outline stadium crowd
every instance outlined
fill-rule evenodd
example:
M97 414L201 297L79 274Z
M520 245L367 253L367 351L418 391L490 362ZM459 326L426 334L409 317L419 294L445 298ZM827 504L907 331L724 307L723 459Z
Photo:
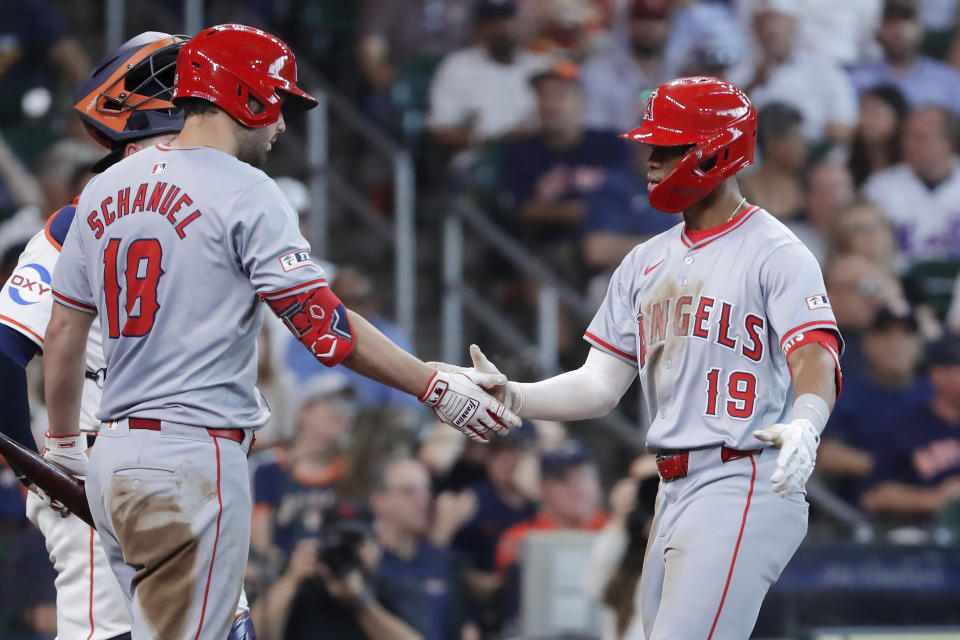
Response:
M719 75L743 87L759 110L757 161L741 181L748 201L768 209L804 241L823 266L828 295L844 338L843 391L822 440L815 477L884 532L923 538L935 526L960 527L960 41L958 0L462 0L299 0L283 3L250 0L228 8L211 3L209 20L260 25L287 38L308 73L318 74L412 152L417 162L418 231L430 239L451 198L467 198L567 282L598 303L611 271L634 246L678 222L648 205L644 150L617 137L641 120L648 92L673 76ZM260 386L274 413L251 458L254 511L247 590L260 639L343 638L447 640L507 637L519 624L524 539L533 532L562 529L598 532L586 590L610 611L605 638L629 638L634 594L657 475L637 436L634 451L578 425L533 423L482 446L431 419L417 402L341 368L323 371L277 322L268 322L261 337ZM81 190L99 153L69 113L69 94L101 52L98 28L67 1L0 0L0 276L6 281L24 244L51 213ZM52 638L53 583L42 541L26 520L19 483L0 462L0 637ZM345 257L364 248L349 245L326 257L334 292L398 343L435 355L440 346L406 334L382 312L381 264L355 264ZM507 267L484 272L490 303L522 319L535 311L534 282ZM389 180L360 152L344 152L362 190L387 216L392 195ZM307 225L311 205L301 158L268 164L294 205ZM586 348L578 339L584 327L573 317L561 318L560 357L579 363ZM129 28L178 32L181 14L132 11ZM34 380L33 417L37 434L46 428L39 380ZM438 316L439 283L426 280L423 309ZM523 360L505 355L504 370L523 371ZM421 261L436 268L436 255L420 255Z

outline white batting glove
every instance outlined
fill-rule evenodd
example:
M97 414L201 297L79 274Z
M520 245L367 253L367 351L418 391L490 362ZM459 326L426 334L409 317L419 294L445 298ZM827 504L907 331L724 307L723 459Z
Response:
M469 352L474 366L469 368L441 362L430 362L426 363L441 371L461 373L469 375L476 373L503 375L497 367L490 361L476 344L471 344ZM489 387L485 387L485 391L506 407L511 413L518 414L523 401L522 393L517 383L507 380L504 376L506 382Z
M67 507L63 503L56 499L51 497L42 489L35 484L31 484L30 489L46 506L54 510L63 518L68 517L71 513Z
M811 421L805 418L796 418L788 423L779 423L753 433L757 439L771 443L780 448L780 452L777 458L778 467L771 479L774 491L783 497L802 491L813 470L820 438L818 431Z
M506 378L501 374L495 374L476 372L438 370L429 382L425 390L418 399L426 405L431 407L440 420L456 428L472 439L484 442L488 441L486 433L491 432L503 434L508 432L510 428L520 426L520 419L489 394L484 389L506 384Z
M86 437L80 433L61 436L53 436L48 431L45 435L43 458L49 461L57 463L73 475L79 477L86 477L88 459L81 438Z

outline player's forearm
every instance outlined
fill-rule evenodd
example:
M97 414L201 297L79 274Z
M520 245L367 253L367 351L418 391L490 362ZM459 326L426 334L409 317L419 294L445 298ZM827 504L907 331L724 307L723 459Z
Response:
M49 432L55 436L78 433L84 375L86 340L94 315L77 311L55 303L46 334L43 363L45 386L45 396L49 420Z
M283 640L290 610L300 584L299 580L290 574L286 574L278 580L262 596L251 604L251 617L254 622L259 640Z
M818 449L817 464L818 469L827 473L851 477L866 477L873 470L873 457L870 453L842 442L834 438L830 439L825 438Z
M794 391L794 397L798 398L805 394L815 394L824 400L831 412L836 400L836 385L837 365L832 355L820 343L810 343L796 348L790 355L788 359L792 376Z
M422 640L422 636L405 622L388 611L373 598L371 601L364 605L356 615L357 622L371 640Z
M894 482L885 482L865 492L861 499L861 504L864 509L873 513L888 513L904 515L927 515L932 514L939 510L944 504L943 492L940 488L932 487L923 487Z
M519 413L521 417L537 419L561 421L597 418L605 416L613 409L632 382L637 372L634 367L597 349L591 349L586 361L581 368L538 382L517 384L523 398Z
M348 310L349 318L355 341L355 346L348 356L342 361L343 365L367 377L415 396L419 396L425 389L435 372L433 368L401 348L360 315Z
M519 217L522 221L530 223L542 223L575 224L581 221L585 212L585 203L581 200L554 201L538 199L527 201L519 210Z

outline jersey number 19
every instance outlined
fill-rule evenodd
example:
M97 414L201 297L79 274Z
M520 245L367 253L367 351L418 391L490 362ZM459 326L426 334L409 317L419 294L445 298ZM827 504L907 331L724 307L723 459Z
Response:
M161 267L162 247L156 238L139 239L132 242L126 252L122 288L118 271L118 256L121 240L114 238L109 240L104 253L104 288L110 338L129 337L143 337L152 328L159 306L157 295L158 282L164 272ZM120 299L125 290L124 306L126 318L121 331L120 320Z

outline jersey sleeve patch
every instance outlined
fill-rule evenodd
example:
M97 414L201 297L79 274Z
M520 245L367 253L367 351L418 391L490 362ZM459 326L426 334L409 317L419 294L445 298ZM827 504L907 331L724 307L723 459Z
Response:
M74 205L69 205L62 208L51 216L48 220L45 227L45 234L48 240L56 247L58 251L62 249L62 246L75 215L76 209Z
M314 265L310 257L310 253L308 249L300 249L285 254L279 257L280 264L284 272L288 272L305 267Z
M820 294L808 297L805 299L808 310L814 310L827 308L831 308L828 298L825 294Z

